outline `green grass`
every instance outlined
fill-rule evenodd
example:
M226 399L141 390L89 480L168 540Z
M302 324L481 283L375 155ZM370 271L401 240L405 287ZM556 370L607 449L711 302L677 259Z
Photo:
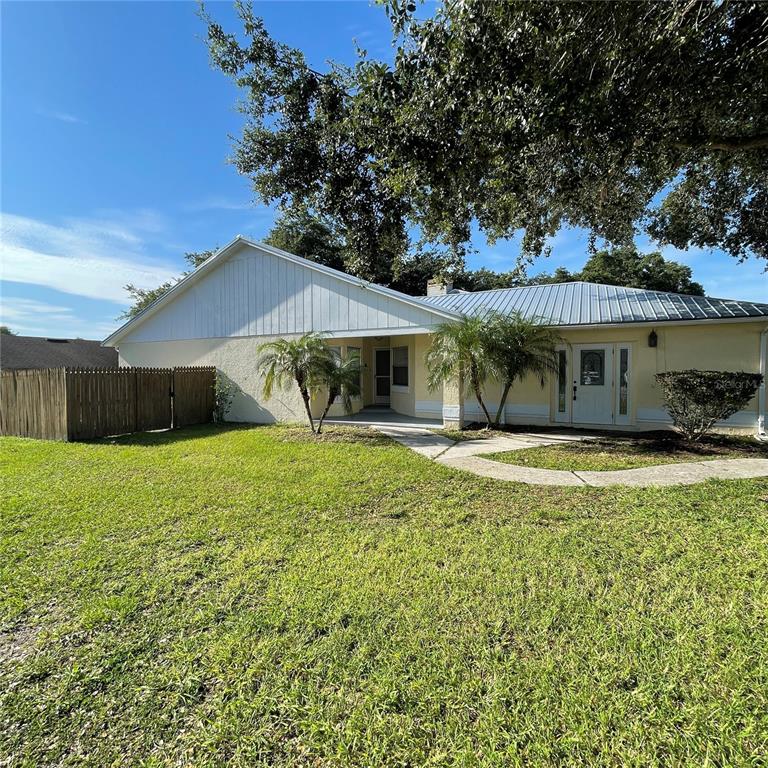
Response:
M205 427L90 444L61 444L6 438L1 441L2 485L0 527L0 766L131 766L762 766L768 750L768 485L763 480L714 482L675 489L547 488L502 483L451 470L374 435L331 428L322 442L295 428L220 429Z
M560 444L513 451L485 454L484 457L500 462L540 468L571 471L596 471L619 470L683 462L697 462L714 459L735 458L768 458L768 445L759 443L753 439L723 438L712 438L704 442L690 445L675 439L606 437L577 443Z

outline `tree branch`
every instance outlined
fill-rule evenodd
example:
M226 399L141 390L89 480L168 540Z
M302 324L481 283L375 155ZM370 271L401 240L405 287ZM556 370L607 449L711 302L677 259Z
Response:
M764 133L751 136L729 136L683 139L675 143L678 148L685 149L709 149L730 152L758 149L768 147L768 133Z

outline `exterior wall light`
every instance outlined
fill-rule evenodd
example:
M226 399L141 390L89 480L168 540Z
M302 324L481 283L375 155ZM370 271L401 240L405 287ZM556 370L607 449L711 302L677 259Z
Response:
M652 330L648 337L648 346L652 348L657 347L658 337L656 331Z

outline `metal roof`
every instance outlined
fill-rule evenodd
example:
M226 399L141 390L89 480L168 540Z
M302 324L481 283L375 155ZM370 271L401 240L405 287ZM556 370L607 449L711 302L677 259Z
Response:
M505 314L519 313L526 317L539 319L554 326L576 326L609 324L761 318L768 318L768 304L670 293L583 282L569 282L474 292L457 291L443 295L422 297L421 300L440 308L468 315L480 315L493 311Z

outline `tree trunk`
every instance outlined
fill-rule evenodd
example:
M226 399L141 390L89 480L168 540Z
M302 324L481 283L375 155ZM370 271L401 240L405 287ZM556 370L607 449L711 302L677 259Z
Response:
M311 412L310 401L310 397L306 387L300 385L300 391L301 395L312 432L315 433L316 431L313 419Z
M316 433L321 435L322 427L323 423L337 395L334 393L330 394L325 408L319 420Z
M509 391L511 386L511 382L507 382L504 387L497 412L495 417L494 426L499 427L500 421Z
M486 429L490 429L491 425L491 418L482 397L482 393L480 383L475 366L472 364L470 371L471 384L476 397L486 418Z

